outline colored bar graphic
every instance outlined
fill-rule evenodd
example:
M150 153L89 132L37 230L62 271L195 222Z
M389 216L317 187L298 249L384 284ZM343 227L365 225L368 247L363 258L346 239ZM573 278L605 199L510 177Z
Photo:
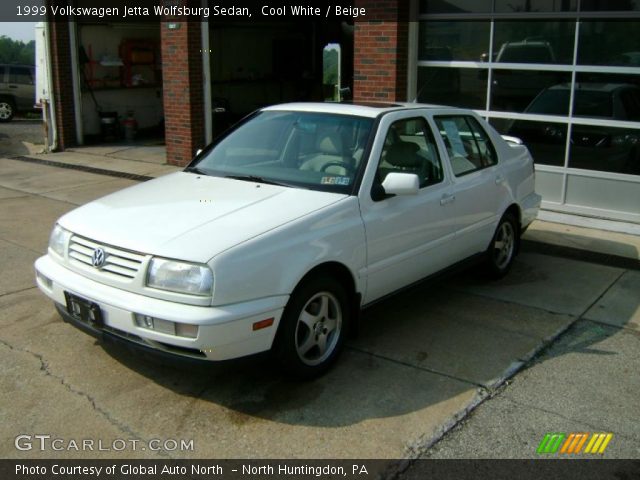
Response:
M590 433L571 433L567 438L562 447L560 451L561 454L579 454L581 450Z
M608 433L594 433L587 446L584 453L597 454L603 454L612 438L614 434Z
M551 454L556 453L562 442L567 436L563 433L547 433L541 442L537 450L537 453L542 454Z
M608 446L613 437L613 433L595 433L591 434L587 432L564 434L566 433L552 432L544 436L537 449L537 454L553 454L557 453L564 454L578 454L582 453L589 454L603 454ZM586 448L583 448L586 442Z
M603 454L608 445L611 440L613 436L613 434L612 433L608 433L600 448L601 449L597 452L600 454Z
M584 433L583 435L582 433L582 438L579 442L574 453L580 453L581 450L589 435L588 433Z

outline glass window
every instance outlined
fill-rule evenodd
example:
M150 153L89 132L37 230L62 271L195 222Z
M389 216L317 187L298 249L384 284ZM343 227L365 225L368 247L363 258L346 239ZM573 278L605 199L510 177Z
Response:
M478 61L488 52L490 32L490 21L430 21L421 23L419 31L419 60L441 60L446 61L455 60Z
M573 50L575 26L575 20L568 21L513 20L495 21L494 36L494 61L508 63L572 64L573 59Z
M603 73L577 73L576 78L576 89L574 99L574 116L579 117L606 118L617 120L640 121L640 115L638 111L638 98L640 94L640 75L626 75Z
M640 67L640 35L638 35L638 21L622 21L618 20L596 21L585 20L580 25L578 49L578 64L585 65L604 65Z
M0 66L0 83L3 82L4 82L5 68L4 66Z
M386 176L391 172L414 173L418 175L421 187L435 184L443 181L443 172L441 162L434 139L433 133L424 118L413 118L396 121L390 127L386 137L384 146L377 172L377 178L379 182L383 182Z
M491 98L491 110L546 114L567 115L569 108L569 94L571 74L566 72L549 72L534 70L514 70L494 69L492 73ZM559 100L561 103L555 103L551 100Z
M502 134L511 135L521 139L529 149L536 164L542 164L560 166L564 166L565 153L566 147L567 125L559 123L518 120L496 119L490 121L496 130Z
M576 168L639 175L640 171L640 130L573 124L569 154L569 167Z
M12 66L10 68L9 83L20 84L25 84L29 85L33 84L32 72L30 68L26 67L18 67Z
M492 0L420 0L420 13L424 14L439 13L490 13L492 6Z
M487 85L486 72L482 70L466 68L434 67L418 67L417 99L419 102L457 106L479 109L484 109L486 105L486 95Z
M634 0L582 0L580 7L581 11L629 11L640 10L640 4Z
M497 162L497 157L493 146L487 135L474 118L469 116L441 116L434 118L446 146L454 175L459 176L493 165Z
M489 166L497 164L497 155L493 146L487 134L477 121L477 120L472 117L464 117L469 125L469 126L474 138L478 153L482 159L483 166Z
M495 0L495 11L498 13L510 13L533 12L552 12L575 11L577 7L577 0Z

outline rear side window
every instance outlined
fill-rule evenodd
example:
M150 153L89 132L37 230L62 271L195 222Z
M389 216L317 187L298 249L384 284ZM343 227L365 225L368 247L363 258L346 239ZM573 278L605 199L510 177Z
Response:
M459 176L497 164L497 156L494 148L487 134L474 117L460 115L462 116L440 116L435 118L436 124L446 146L454 175Z
M0 66L0 83L3 82L4 82L5 71L5 67L4 66Z
M20 84L25 84L30 85L34 83L33 80L31 69L24 67L10 67L10 74L9 83Z

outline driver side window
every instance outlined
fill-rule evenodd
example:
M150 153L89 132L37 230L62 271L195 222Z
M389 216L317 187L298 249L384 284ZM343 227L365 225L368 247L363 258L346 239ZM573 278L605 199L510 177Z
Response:
M410 118L396 121L389 127L377 171L377 179L381 184L390 172L411 173L418 175L421 188L441 182L443 178L442 164L438 153L433 134L424 118Z

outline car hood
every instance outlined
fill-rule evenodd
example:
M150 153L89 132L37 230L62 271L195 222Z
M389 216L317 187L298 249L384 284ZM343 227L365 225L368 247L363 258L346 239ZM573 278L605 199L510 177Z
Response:
M62 226L77 234L99 242L139 252L205 263L218 253L270 230L346 198L346 195L279 186L178 172L128 188L91 202L63 216L59 221Z

